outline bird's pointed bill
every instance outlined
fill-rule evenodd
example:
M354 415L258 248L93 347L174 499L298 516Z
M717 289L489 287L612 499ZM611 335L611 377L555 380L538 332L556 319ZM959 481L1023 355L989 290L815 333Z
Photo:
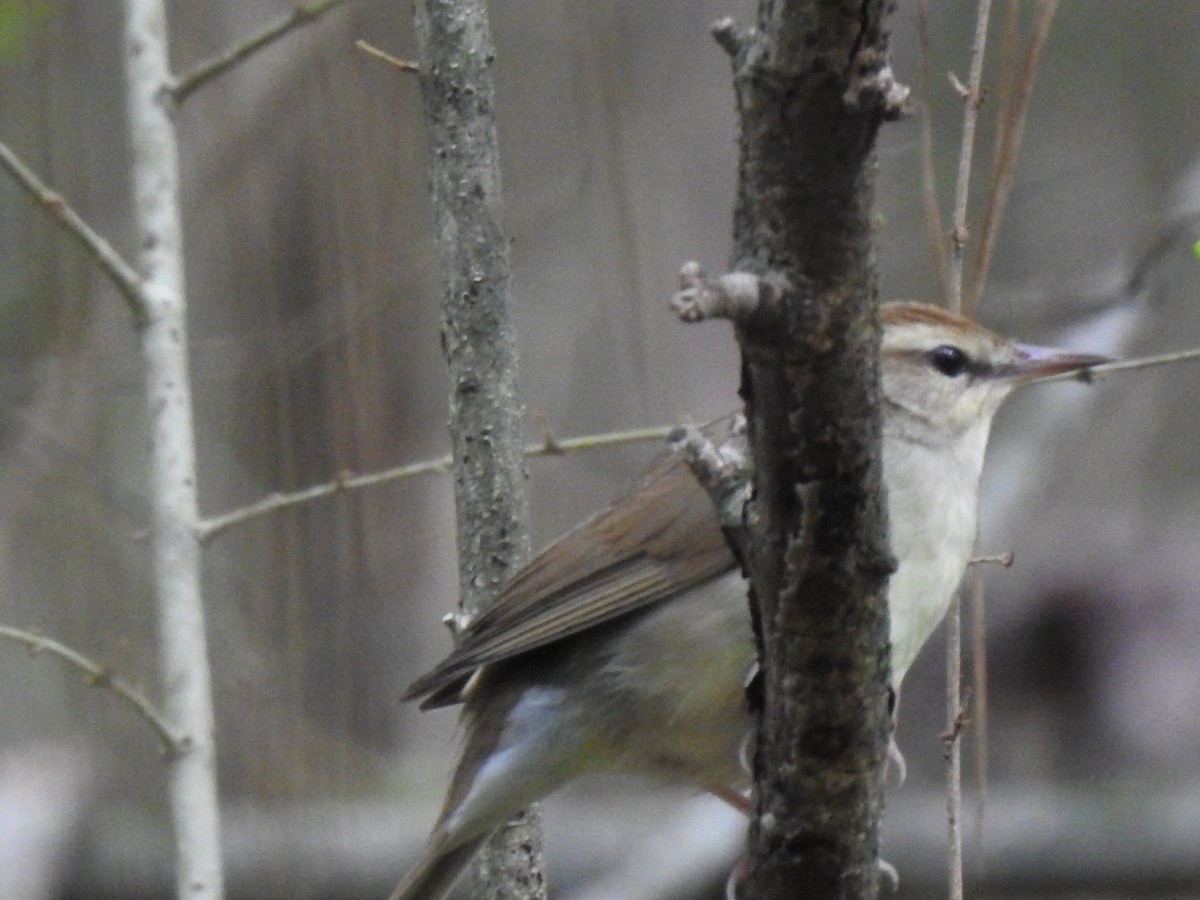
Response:
M1027 384L1067 373L1081 371L1112 361L1108 357L1064 351L1057 349L1024 344L1015 344L1018 356L1015 361L1004 367L1003 375L1019 384Z

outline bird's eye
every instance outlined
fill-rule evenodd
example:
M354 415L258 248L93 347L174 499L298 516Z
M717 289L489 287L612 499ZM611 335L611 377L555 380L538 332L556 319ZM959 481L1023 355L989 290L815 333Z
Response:
M958 347L951 345L940 345L929 352L929 359L933 366L942 374L951 378L955 378L961 375L967 370L970 360L966 353Z

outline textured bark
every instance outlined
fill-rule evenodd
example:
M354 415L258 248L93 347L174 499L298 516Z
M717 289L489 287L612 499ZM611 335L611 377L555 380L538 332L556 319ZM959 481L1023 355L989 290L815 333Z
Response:
M751 580L763 667L751 865L742 896L753 898L872 898L878 891L878 825L882 804L882 772L889 726L886 579L892 568L881 488L877 289L870 248L875 136L882 121L899 113L904 96L887 69L887 39L892 2L761 2L754 29L742 32L727 23L718 26L717 39L733 54L735 87L742 128L732 267L781 286L781 301L738 323L750 439L755 461L755 496L749 517Z
M420 81L431 147L429 172L443 295L441 337L450 377L450 422L455 490L461 604L468 617L479 612L530 557L520 406L516 394L516 341L509 315L510 289L509 240L503 224L499 159L494 110L493 51L485 4L476 0L417 0L416 29L421 46ZM481 854L478 896L492 898L533 898L546 896L541 870L540 830L536 815L525 814L501 831Z
M179 166L175 130L164 89L172 77L168 66L166 13L161 0L129 0L125 3L129 133L133 154L133 180L144 310L140 333L151 433L153 523L151 531L165 713L180 737L181 749L169 762L169 787L177 856L176 897L217 900L224 897L215 752L213 700L200 572L197 484L192 395L189 378L183 240L179 202Z

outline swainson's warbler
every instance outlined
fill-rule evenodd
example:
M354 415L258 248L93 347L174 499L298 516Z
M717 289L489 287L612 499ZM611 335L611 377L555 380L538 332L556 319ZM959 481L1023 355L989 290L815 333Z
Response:
M392 900L437 900L445 895L478 848L512 814L581 774L613 771L639 773L694 783L745 809L746 774L738 757L751 725L743 684L756 662L744 580L735 565L709 497L679 459L665 456L629 493L547 547L514 577L497 601L463 630L456 650L408 689L406 699L424 698L422 709L463 702L464 747L443 808L420 861ZM894 686L898 686L923 644L943 617L970 557L975 537L978 486L992 416L1015 386L1105 362L1104 358L1016 344L937 307L893 302L882 307L883 468L890 522L890 545L899 565L888 587Z

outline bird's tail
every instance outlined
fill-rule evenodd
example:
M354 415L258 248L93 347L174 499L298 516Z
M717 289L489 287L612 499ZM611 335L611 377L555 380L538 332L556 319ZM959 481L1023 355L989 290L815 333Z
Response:
M389 900L443 900L449 893L467 865L490 835L485 833L462 844L446 849L444 836L435 835L426 847L419 862L392 894Z

